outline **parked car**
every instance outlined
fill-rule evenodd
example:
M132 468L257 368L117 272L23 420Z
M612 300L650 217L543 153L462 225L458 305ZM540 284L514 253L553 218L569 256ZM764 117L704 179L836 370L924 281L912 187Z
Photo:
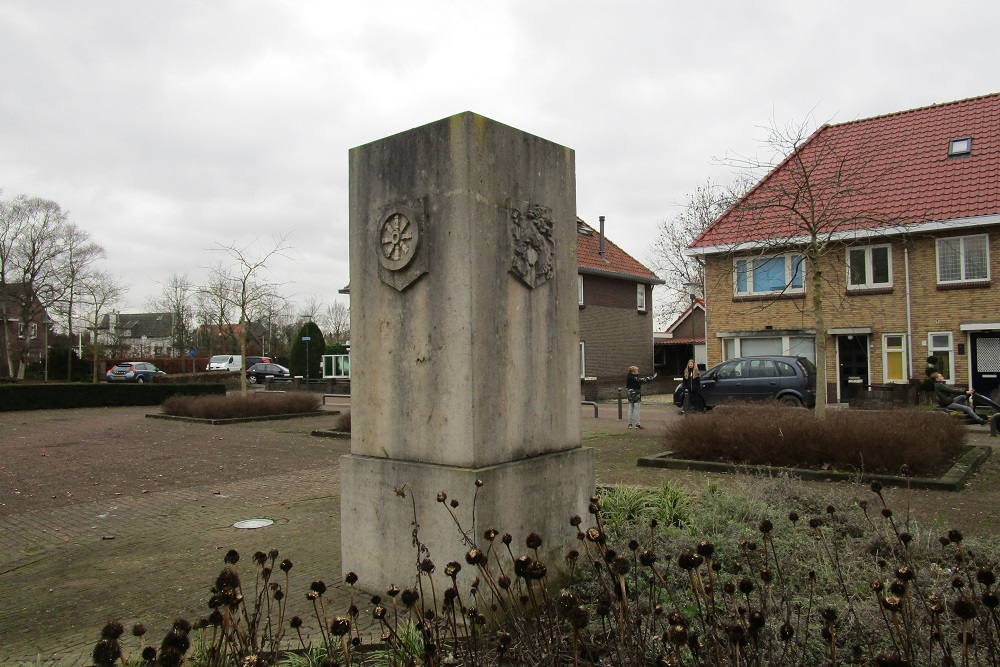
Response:
M275 381L290 380L291 378L289 369L278 364L270 363L258 363L247 369L246 374L248 382L252 384L260 383L264 382L268 379Z
M242 364L242 355L237 355L224 354L220 355L215 355L211 357L206 368L207 371L237 371L241 370Z
M700 396L703 403L698 407L709 408L728 402L775 400L787 405L815 407L816 367L810 360L804 357L786 356L762 356L730 359L706 371L700 378ZM682 407L684 390L682 384L674 390L674 404Z
M146 362L128 361L118 363L106 373L106 378L108 382L129 382L142 383L152 381L159 376L166 376L165 372L158 369L154 364Z

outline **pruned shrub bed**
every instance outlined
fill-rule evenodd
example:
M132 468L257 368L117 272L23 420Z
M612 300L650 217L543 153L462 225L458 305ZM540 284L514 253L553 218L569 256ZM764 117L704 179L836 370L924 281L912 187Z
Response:
M944 471L962 451L966 434L962 424L942 413L920 410L864 411L830 411L822 422L811 411L787 408L776 404L737 404L678 420L667 426L666 441L676 457L691 459L755 465L844 470L862 470L879 473L898 473L904 464L913 475L934 475Z
M53 384L20 384L0 385L0 411L84 408L94 407L159 405L170 397L183 394L188 398L204 395L225 393L223 385L199 384L172 384L146 383L142 384L124 383L107 383L95 384L73 383Z
M307 393L255 393L247 395L208 396L202 397L177 396L164 401L162 408L163 413L168 415L208 419L231 419L320 412L321 397Z

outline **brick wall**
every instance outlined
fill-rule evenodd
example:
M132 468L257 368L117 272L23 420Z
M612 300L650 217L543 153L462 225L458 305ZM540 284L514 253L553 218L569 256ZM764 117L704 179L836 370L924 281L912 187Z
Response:
M646 286L646 299L647 309L644 313L636 311L636 282L628 281L599 276L584 275L584 305L580 309L580 338L585 343L586 375L598 378L601 396L606 396L608 388L623 383L629 365L639 365L641 374L653 374L652 317L652 286Z
M827 256L823 264L825 328L870 327L869 362L871 382L881 384L883 376L883 334L907 334L906 255L908 251L912 335L910 376L919 380L924 377L929 332L952 332L955 365L955 383L969 383L969 353L967 346L963 355L957 355L958 343L967 344L967 334L960 330L960 324L979 321L997 321L1000 317L1000 290L991 283L944 287L937 285L935 236L923 235L891 241L892 288L868 293L847 293L846 251L843 247ZM739 331L763 333L767 327L777 330L815 330L811 286L806 285L806 294L788 298L757 300L738 300L733 297L733 260L731 256L708 257L707 274L708 364L712 366L722 361L722 343L716 334L720 331ZM1000 269L1000 235L994 226L990 238L990 275L995 283ZM836 336L827 336L827 374L835 386L837 370ZM941 236L955 236L984 233L984 230L968 230ZM888 240L873 240L872 244L884 244Z

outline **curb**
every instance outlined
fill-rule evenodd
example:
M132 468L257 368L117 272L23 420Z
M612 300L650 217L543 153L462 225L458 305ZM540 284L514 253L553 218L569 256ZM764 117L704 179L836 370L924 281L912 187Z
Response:
M887 486L897 486L931 490L958 491L964 487L969 476L979 468L992 453L992 448L987 446L969 446L965 454L958 458L949 470L940 477L906 477L895 475L834 471L828 471L760 465L746 465L672 458L672 451L638 459L637 466L697 471L772 476L782 473L787 473L803 480L839 482L858 482L869 483L875 481Z
M339 431L331 429L326 430L315 430L310 432L310 436L351 440L351 432L347 431Z
M276 420L285 420L309 417L341 415L340 410L321 410L315 412L275 415L254 417L219 419L214 419L190 417L174 415L158 414L154 413L146 414L146 418L171 420L210 425L224 425Z

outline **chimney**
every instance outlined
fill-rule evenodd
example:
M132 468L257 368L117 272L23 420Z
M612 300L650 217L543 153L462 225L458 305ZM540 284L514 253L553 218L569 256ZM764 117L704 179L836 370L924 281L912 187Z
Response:
M605 216L601 215L599 218L599 254L602 260L606 261L605 248Z

